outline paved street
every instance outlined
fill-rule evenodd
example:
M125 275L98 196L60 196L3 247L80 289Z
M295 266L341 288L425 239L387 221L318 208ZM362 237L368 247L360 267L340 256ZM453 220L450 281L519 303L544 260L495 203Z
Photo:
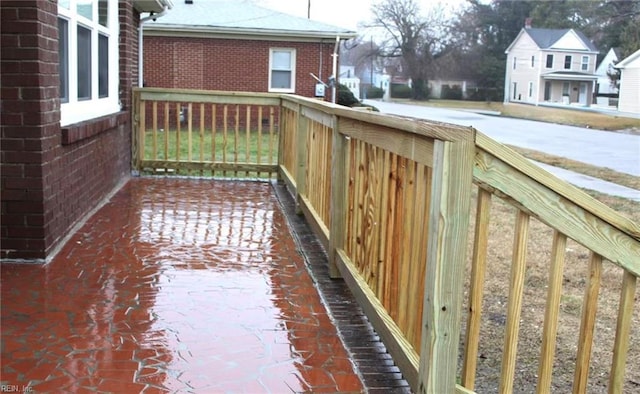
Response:
M483 133L503 143L531 149L610 169L631 175L640 176L640 135L611 132L533 121L486 115L470 112L369 100L365 102L375 106L382 112L427 119L467 126L472 126Z

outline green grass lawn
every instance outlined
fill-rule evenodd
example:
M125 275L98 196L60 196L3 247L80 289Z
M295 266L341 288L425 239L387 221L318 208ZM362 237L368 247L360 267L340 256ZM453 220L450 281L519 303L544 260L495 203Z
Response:
M242 130L236 136L235 132L216 132L214 141L211 131L207 130L201 135L199 131L192 132L190 139L188 131L178 132L174 130L166 132L158 132L154 143L154 136L152 130L145 133L144 160L211 162L236 163L267 164L275 164L277 160L277 135L270 136L268 132L263 131L259 137L257 131L248 132Z
M161 161L180 162L183 168L185 163L206 163L247 164L276 165L278 158L278 141L277 132L270 135L268 131L262 131L259 135L258 131L241 131L236 134L235 130L224 132L216 132L214 138L210 130L205 130L201 135L200 131L193 131L189 137L189 131L181 131L171 130L167 132L157 132L154 139L153 131L145 132L144 153L143 161ZM214 171L206 169L175 169L170 168L154 168L146 167L142 171L146 173L163 174L234 177L243 178L259 178L270 177L268 173L249 171Z

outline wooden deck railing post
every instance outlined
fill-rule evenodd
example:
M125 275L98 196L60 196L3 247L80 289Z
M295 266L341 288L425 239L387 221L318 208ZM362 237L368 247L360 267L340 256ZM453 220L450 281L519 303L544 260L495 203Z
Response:
M434 152L428 244L427 264L423 308L423 317L418 386L419 393L453 393L456 388L456 375L459 347L461 310L464 280L466 249L469 223L473 162L475 150L474 140L470 139L452 142L435 141Z
M347 170L346 166L347 160L347 138L339 132L337 116L333 116L333 120L331 174L331 196L330 207L331 223L329 235L329 273L331 278L339 278L341 276L336 264L337 254L337 250L344 248L345 222L345 214L347 194Z
M133 172L136 173L140 170L140 159L138 150L139 138L138 134L140 118L140 91L134 90L132 94L132 123L131 146L131 164Z
M297 125L298 131L296 147L297 151L297 158L296 162L298 167L296 171L296 214L302 214L300 197L306 193L307 163L307 158L308 154L307 149L308 123L308 119L302 115L302 106L298 104L297 117Z

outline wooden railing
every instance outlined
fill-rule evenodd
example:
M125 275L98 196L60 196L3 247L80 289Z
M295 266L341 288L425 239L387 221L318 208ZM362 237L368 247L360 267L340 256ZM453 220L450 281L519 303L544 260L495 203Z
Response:
M166 91L142 89L134 93L140 108L134 115L134 164L136 169L155 168L153 158L139 159L150 144L146 112L153 101L212 103L222 106L269 106L272 143L279 143L277 167L244 167L246 163L232 161L206 162L204 168L225 169L228 175L258 169L271 175L277 168L278 176L295 196L300 213L305 215L329 254L331 274L345 279L413 390L425 393L460 392L488 389L505 393L524 390L521 385L532 381L515 369L518 362L534 371L537 392L549 392L559 363L573 362L574 376L568 384L575 393L586 392L590 368L592 376L609 366L608 391L621 392L634 388L632 380L625 383L625 364L630 342L640 349L640 336L630 329L640 318L633 314L635 290L640 268L640 227L579 190L553 177L502 145L469 128L358 111L302 97ZM619 269L622 273L617 321L609 352L611 362L591 361L591 353L609 342L594 340L599 295L611 298L617 287L610 284L610 270ZM528 276L528 267L534 265L527 256L532 224L537 238L540 226L553 233L548 251L548 262L534 262L549 278L532 287L534 279ZM572 281L577 284L564 292L573 299L576 287L584 291L575 337L558 331L564 305L563 282ZM508 226L497 222L494 207L511 206L516 223ZM539 298L543 311L526 320L529 294ZM485 288L502 275L509 291L503 296ZM224 122L212 129L236 131L238 118L223 116ZM540 340L517 349L524 333L538 332ZM477 362L488 356L502 360L500 367L491 366L491 373ZM496 321L503 339L490 349L488 338L498 336L489 327ZM174 168L184 171L202 170L201 164L184 166L163 164L160 168ZM576 248L583 248L591 256L586 263L572 257ZM585 283L566 272L583 264ZM556 356L559 339L576 349ZM535 354L537 362L522 361L518 354ZM512 233L512 247L501 242L505 233Z
M186 90L170 90L155 88L134 89L134 99L136 130L133 146L134 169L147 173L262 178L270 178L276 175L278 155L278 135L277 125L281 100L276 96L263 94L218 92Z

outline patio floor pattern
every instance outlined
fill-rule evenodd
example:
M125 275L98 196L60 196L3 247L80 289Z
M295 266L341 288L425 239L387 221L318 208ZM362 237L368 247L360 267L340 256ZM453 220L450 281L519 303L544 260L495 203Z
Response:
M157 178L132 178L78 230L48 265L1 264L1 385L33 392L142 392L146 393L183 392L206 393L229 392L359 392L368 389L362 380L381 381L374 364L384 364L389 375L385 388L408 391L391 359L383 355L358 373L322 300L289 227L273 186L267 183ZM357 317L360 312L343 311ZM373 342L377 340L374 332L369 332Z

